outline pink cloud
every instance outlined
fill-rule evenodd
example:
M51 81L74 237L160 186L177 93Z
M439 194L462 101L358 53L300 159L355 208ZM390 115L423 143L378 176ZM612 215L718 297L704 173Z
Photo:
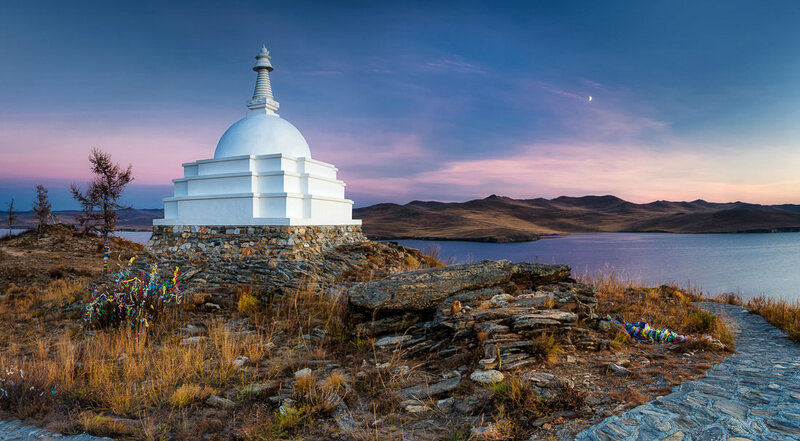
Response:
M16 179L34 177L42 177L75 180L80 183L88 178L88 156L91 149L96 147L111 153L115 161L125 165L132 163L137 184L168 185L171 179L182 176L181 163L196 159L212 157L221 130L210 124L197 122L178 126L151 123L106 125L101 123L86 122L70 124L48 122L16 123L6 124L0 132L0 145L13 147L3 153L4 159L0 164L0 174L5 178Z
M355 177L350 182L349 190L372 196L389 193L409 199L419 198L433 189L444 189L458 199L483 197L495 193L519 198L552 197L563 195L612 194L636 202L648 202L661 199L690 200L701 198L714 201L728 201L741 200L765 203L791 203L800 200L800 181L792 171L800 167L800 154L780 156L781 148L775 147L768 164L764 164L763 152L754 153L710 147L702 152L679 149L667 151L636 147L601 144L548 144L526 146L513 154L491 159L459 160L446 163L439 169L391 179ZM760 170L752 170L753 161L759 161L766 166Z

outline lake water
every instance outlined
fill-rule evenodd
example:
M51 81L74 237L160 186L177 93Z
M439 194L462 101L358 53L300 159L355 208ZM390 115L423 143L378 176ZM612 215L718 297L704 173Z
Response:
M459 262L474 261L486 259L508 259L514 261L537 261L543 263L561 263L571 265L575 275L592 274L613 271L625 278L649 284L675 283L683 287L696 287L711 295L726 292L736 292L746 298L762 294L791 300L800 299L800 233L745 234L672 234L650 233L593 233L570 235L531 242L504 244L445 241L400 240L402 245L424 250L432 246L439 247L441 258Z
M653 285L668 283L696 287L711 295L726 292L736 292L746 298L762 294L791 300L800 299L800 233L742 234L697 234L625 233L594 233L569 235L530 242L504 244L450 241L399 240L402 245L423 250L439 247L441 259L459 263L489 259L508 259L514 261L537 261L543 263L561 263L571 265L575 275L614 272L622 277ZM151 232L122 232L116 233L122 238L146 244ZM0 236L8 232L0 229Z

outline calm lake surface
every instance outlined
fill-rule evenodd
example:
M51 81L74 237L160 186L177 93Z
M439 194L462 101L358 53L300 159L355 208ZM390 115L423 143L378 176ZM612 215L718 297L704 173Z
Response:
M649 284L676 283L683 287L691 286L700 288L707 294L713 295L724 292L736 292L746 298L762 294L791 300L800 299L800 233L742 234L695 234L627 233L593 233L570 235L531 242L503 244L445 241L400 240L401 245L424 250L433 246L439 246L441 258L462 262L504 258L514 261L537 261L543 263L560 263L572 265L574 275L614 271L623 277Z
M562 263L571 265L575 275L615 272L619 276L649 284L675 283L683 287L697 287L711 295L726 292L736 292L746 298L762 294L791 300L800 299L800 233L742 234L699 234L623 233L593 233L568 235L531 242L504 244L448 241L399 240L400 244L425 251L438 246L442 259L459 263L489 259L508 259L514 261L535 261L543 263ZM117 232L120 237L146 244L151 232ZM8 232L0 230L0 235Z

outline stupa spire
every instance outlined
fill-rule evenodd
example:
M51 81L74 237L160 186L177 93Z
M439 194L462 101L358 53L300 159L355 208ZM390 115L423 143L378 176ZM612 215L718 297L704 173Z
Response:
M270 53L264 45L256 56L256 63L252 70L257 71L257 79L253 96L247 103L247 107L252 111L265 111L269 114L275 114L280 104L274 100L269 77L269 73L274 69L270 61Z

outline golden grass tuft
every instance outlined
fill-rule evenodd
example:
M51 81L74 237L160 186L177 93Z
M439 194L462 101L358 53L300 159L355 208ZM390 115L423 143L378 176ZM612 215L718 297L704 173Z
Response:
M534 339L534 344L532 348L532 353L539 357L541 359L549 363L551 363L555 361L558 354L562 351L562 347L556 340L554 335L550 334L541 334Z
M410 255L406 255L404 259L404 265L410 268L415 268L419 267L419 262L414 256Z
M176 407L186 407L192 404L202 401L206 399L215 392L213 389L195 384L184 384L174 391L170 399L171 404Z
M248 292L245 292L240 295L237 305L237 309L239 313L245 316L253 316L258 314L261 310L261 303L256 296Z

